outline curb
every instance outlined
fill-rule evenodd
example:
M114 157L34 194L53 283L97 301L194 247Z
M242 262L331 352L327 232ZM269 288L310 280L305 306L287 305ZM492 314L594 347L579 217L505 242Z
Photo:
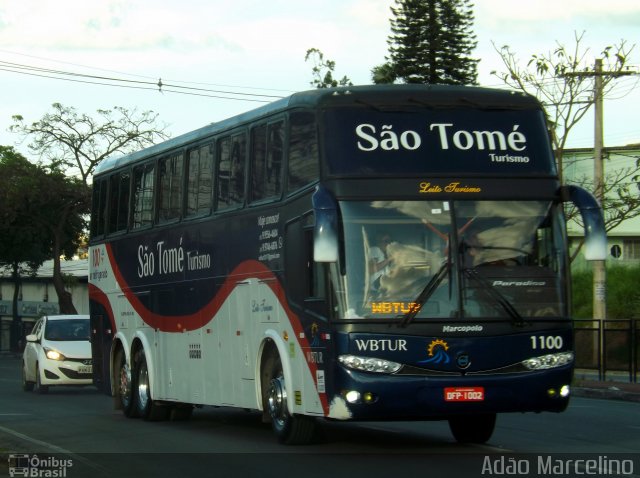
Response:
M616 400L636 402L640 403L640 393L638 392L624 390L615 386L610 386L606 388L595 388L579 386L574 386L572 389L572 395L577 397Z

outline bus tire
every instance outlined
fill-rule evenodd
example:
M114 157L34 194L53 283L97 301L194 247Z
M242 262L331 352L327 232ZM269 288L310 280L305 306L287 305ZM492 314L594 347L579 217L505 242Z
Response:
M491 414L471 415L458 416L450 418L449 423L450 429L455 439L460 443L468 443L481 444L487 442L491 437L495 428L496 418L496 413Z
M141 349L137 352L134 364L134 377L133 381L134 387L134 405L136 414L146 420L153 421L159 421L168 418L169 408L160 404L152 399L150 385L148 367L144 349Z
M314 418L302 415L291 415L288 410L286 389L284 375L280 357L276 355L270 357L266 365L270 371L269 376L270 377L266 394L266 404L271 420L272 428L279 442L288 445L302 445L309 444L313 440L316 427L316 423Z
M132 382L132 376L130 368L126 361L124 352L121 348L116 354L115 362L116 366L115 370L116 372L115 380L114 401L117 409L122 409L125 416L129 418L135 418L135 413L134 400Z

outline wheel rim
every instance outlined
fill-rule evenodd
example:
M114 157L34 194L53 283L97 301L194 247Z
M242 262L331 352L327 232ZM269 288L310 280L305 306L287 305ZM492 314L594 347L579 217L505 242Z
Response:
M268 406L270 415L275 423L280 426L284 425L288 416L286 401L287 398L283 375L278 377L271 379L268 395Z
M137 395L139 406L141 410L146 410L149 400L149 385L148 370L145 362L140 364L140 369L139 374L137 378Z
M130 400L131 388L131 376L129 366L125 363L123 363L120 369L119 385L119 389L121 401L125 407L129 404Z

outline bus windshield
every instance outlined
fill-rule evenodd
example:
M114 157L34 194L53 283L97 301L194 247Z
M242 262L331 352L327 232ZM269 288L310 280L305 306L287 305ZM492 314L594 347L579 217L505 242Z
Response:
M562 291L562 278L566 266L563 262L561 235L563 217L559 208L546 201L341 201L340 208L343 222L344 244L344 267L333 278L341 319L367 318L384 319L409 317L415 321L434 319L505 319L519 322L525 319L567 316L566 301Z

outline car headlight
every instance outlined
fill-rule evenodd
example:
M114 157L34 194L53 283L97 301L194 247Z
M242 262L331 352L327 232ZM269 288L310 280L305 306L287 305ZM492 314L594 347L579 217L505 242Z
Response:
M389 374L397 372L401 368L401 364L395 362L377 358L355 356L353 355L340 355L338 359L340 363L349 368L360 371L379 373L385 373Z
M522 363L528 370L540 370L558 367L569 364L574 361L574 353L569 351L570 352L564 352L546 355L523 360Z
M62 361L67 360L65 356L59 352L53 349L45 348L45 354L47 358L53 360Z

